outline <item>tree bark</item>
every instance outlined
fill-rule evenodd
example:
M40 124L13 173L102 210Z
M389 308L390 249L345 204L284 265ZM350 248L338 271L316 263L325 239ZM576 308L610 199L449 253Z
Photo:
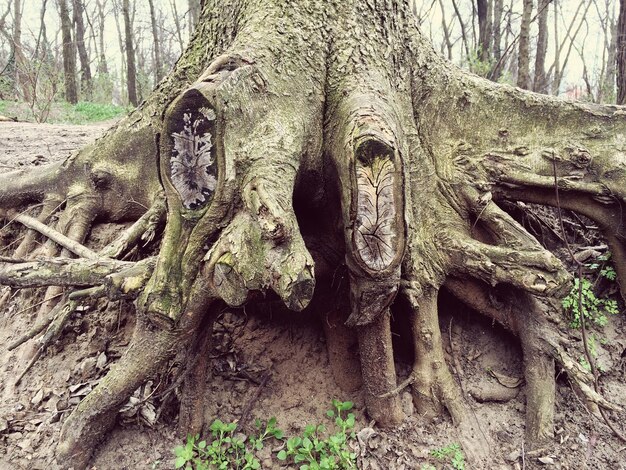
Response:
M517 84L520 88L527 89L531 89L530 66L530 27L532 16L533 4L533 0L523 0L523 8L522 19L520 28L518 58L518 75Z
M547 93L548 89L548 84L546 75L545 62L548 45L548 20L549 6L552 0L539 0L538 5L538 30L534 77L533 86L533 91L540 93Z
M620 0L620 6L617 30L617 61L617 104L626 104L626 0Z
M154 69L154 75L155 85L159 82L163 75L161 53L159 34L158 30L157 23L156 11L154 7L154 0L149 0L150 14L152 31L153 41Z
M67 0L57 0L61 22L61 27L63 47L62 48L64 73L65 95L66 101L75 105L78 101L78 90L76 78L76 53L75 44L72 38L72 25Z
M476 0L476 6L479 28L479 39L478 43L479 49L479 59L483 62L488 62L490 59L492 50L491 46L493 38L492 39L493 23L493 4L492 0Z
M104 34L105 14L106 0L102 3L101 0L96 0L97 9L98 25L98 32L99 48L100 52L98 64L98 74L108 74L108 67L105 52L105 47Z
M130 104L137 106L138 102L136 76L137 78L135 52L133 40L132 23L130 13L130 0L123 0L122 6L122 10L124 22L124 41L126 56L126 69L127 85L128 99Z
M73 0L73 16L75 28L75 42L80 61L81 87L81 92L86 100L90 101L92 94L92 77L89 58L85 42L85 30L83 18L84 12L84 5L83 0Z

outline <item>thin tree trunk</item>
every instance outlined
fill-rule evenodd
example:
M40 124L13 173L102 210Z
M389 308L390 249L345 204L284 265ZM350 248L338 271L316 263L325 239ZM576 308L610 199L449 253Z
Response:
M75 45L72 39L72 25L67 0L57 0L61 22L61 27L63 47L64 83L65 81L65 97L68 102L74 104L78 103L78 92L76 78L76 52Z
M615 101L616 70L617 52L617 22L613 12L608 19L608 26L611 30L606 33L610 35L608 47L607 62L604 81L602 85L602 90L603 102L611 101Z
M530 49L529 45L530 39L530 27L533 4L533 0L524 0L523 7L523 11L520 32L518 59L518 77L517 84L520 88L529 89L531 88L530 68Z
M476 0L476 6L479 28L479 59L483 62L489 61L491 54L492 28L493 26L492 22L493 8L492 0Z
M467 58L469 59L471 57L466 30L466 27L458 7L456 0L452 0L452 4L456 15L459 21L460 26L461 30L462 40Z
M197 24L200 16L201 8L201 0L188 0L189 16L189 31L191 35Z
M541 93L547 93L547 80L545 68L545 62L548 44L548 16L550 0L539 0L538 7L538 30L537 45L535 65L535 73L534 78L533 91Z
M28 69L28 62L25 56L21 38L22 30L22 19L24 7L21 0L14 0L13 5L13 16L14 16L12 44L15 63L15 80L16 88L26 102L30 103L33 99L33 85Z
M153 42L154 66L154 72L155 86L161 79L163 75L160 45L157 23L156 13L154 5L154 0L149 0L150 13L152 30ZM190 12L192 11L191 8L191 0L190 1Z
M85 29L83 19L84 7L83 0L73 0L73 15L75 27L75 42L80 61L81 85L81 92L86 99L90 101L92 94L92 78L89 58L85 44Z
M617 36L617 58L616 62L617 66L617 104L626 104L626 0L620 0L620 10L618 19Z
M123 0L123 4L122 8L124 21L126 58L127 68L127 86L129 103L134 106L138 106L138 101L136 85L136 74L135 55L132 34L132 26L130 16L130 4L129 0Z
M99 25L99 36L100 52L98 64L98 74L108 74L108 67L105 52L104 34L105 14L106 0L102 2L100 0L96 0L98 21Z
M442 15L442 27L444 34L444 38L445 52L448 60L452 60L453 56L453 46L450 35L450 31L446 22L446 18L443 0L439 0L439 3ZM444 52L442 49L442 53Z
M501 47L502 35L503 2L503 0L495 0L494 3L493 36L493 59L495 64L490 77L493 81L498 81L501 75L502 66L501 65L502 51Z
M182 29L180 24L180 20L177 9L175 1L170 0L171 9L172 9L173 18L176 30L176 35L181 51L185 50L184 49L184 42L182 36Z

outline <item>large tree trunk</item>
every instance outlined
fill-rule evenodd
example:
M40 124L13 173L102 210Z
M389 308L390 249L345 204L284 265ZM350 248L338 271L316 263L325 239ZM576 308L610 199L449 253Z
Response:
M290 310L301 311L320 293L341 264L348 268L350 285L342 300L351 305L345 323L357 337L368 413L380 426L394 426L402 420L389 322L390 308L407 319L416 360L409 382L421 417L431 418L448 409L474 468L490 468L488 448L459 387L446 364L436 302L442 287L517 335L522 346L527 387L527 436L529 449L551 438L554 412L554 362L560 364L587 402L614 409L592 389L593 378L567 352L558 314L537 298L559 298L571 279L561 263L496 203L510 199L574 209L597 222L609 242L620 281L626 279L623 206L626 196L621 147L626 128L623 109L571 103L490 82L461 71L438 56L416 27L407 1L347 0L207 0L194 37L174 68L145 102L99 141L60 164L0 176L0 208L34 230L42 230L81 260L1 261L0 283L20 288L56 284L99 287L93 292L113 298L135 296L138 320L134 338L125 356L65 421L57 453L84 469L96 444L113 425L118 408L136 388L179 351L203 351L215 301L241 307L258 292L275 292ZM97 254L79 244L95 219L112 221L137 220L120 238ZM168 213L157 260L117 261L154 230ZM40 227L65 198L66 204L54 231ZM44 203L37 221L14 212L28 204ZM197 411L198 382L183 403ZM27 237L15 252L25 257L33 241ZM334 349L348 346L328 328ZM342 354L335 350L332 370L340 371ZM195 359L188 377L204 377L197 367ZM190 434L200 423L185 418Z

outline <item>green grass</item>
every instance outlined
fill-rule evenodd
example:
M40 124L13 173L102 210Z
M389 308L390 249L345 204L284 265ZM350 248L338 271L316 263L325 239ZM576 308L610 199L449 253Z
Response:
M64 102L56 102L52 104L48 118L45 122L52 124L87 124L105 121L121 117L130 111L131 107L118 106L110 104L105 104L89 102L80 102L74 105ZM16 117L20 121L36 122L36 119L26 103L22 102L8 101L4 101L0 100L0 114L9 117Z
M122 116L128 112L130 108L123 107L110 104L103 104L87 102L80 102L75 105L71 105L67 103L63 103L64 110L66 114L62 118L65 123L77 124L88 123L92 123L110 120Z

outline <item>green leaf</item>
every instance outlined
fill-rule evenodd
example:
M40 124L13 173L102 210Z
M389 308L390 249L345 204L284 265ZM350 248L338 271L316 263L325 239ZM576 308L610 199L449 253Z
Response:
M287 452L284 450L282 450L278 452L277 457L278 459L282 461L282 460L286 460L287 456Z
M177 457L175 461L175 468L178 469L182 467L187 463L187 459L183 457Z

